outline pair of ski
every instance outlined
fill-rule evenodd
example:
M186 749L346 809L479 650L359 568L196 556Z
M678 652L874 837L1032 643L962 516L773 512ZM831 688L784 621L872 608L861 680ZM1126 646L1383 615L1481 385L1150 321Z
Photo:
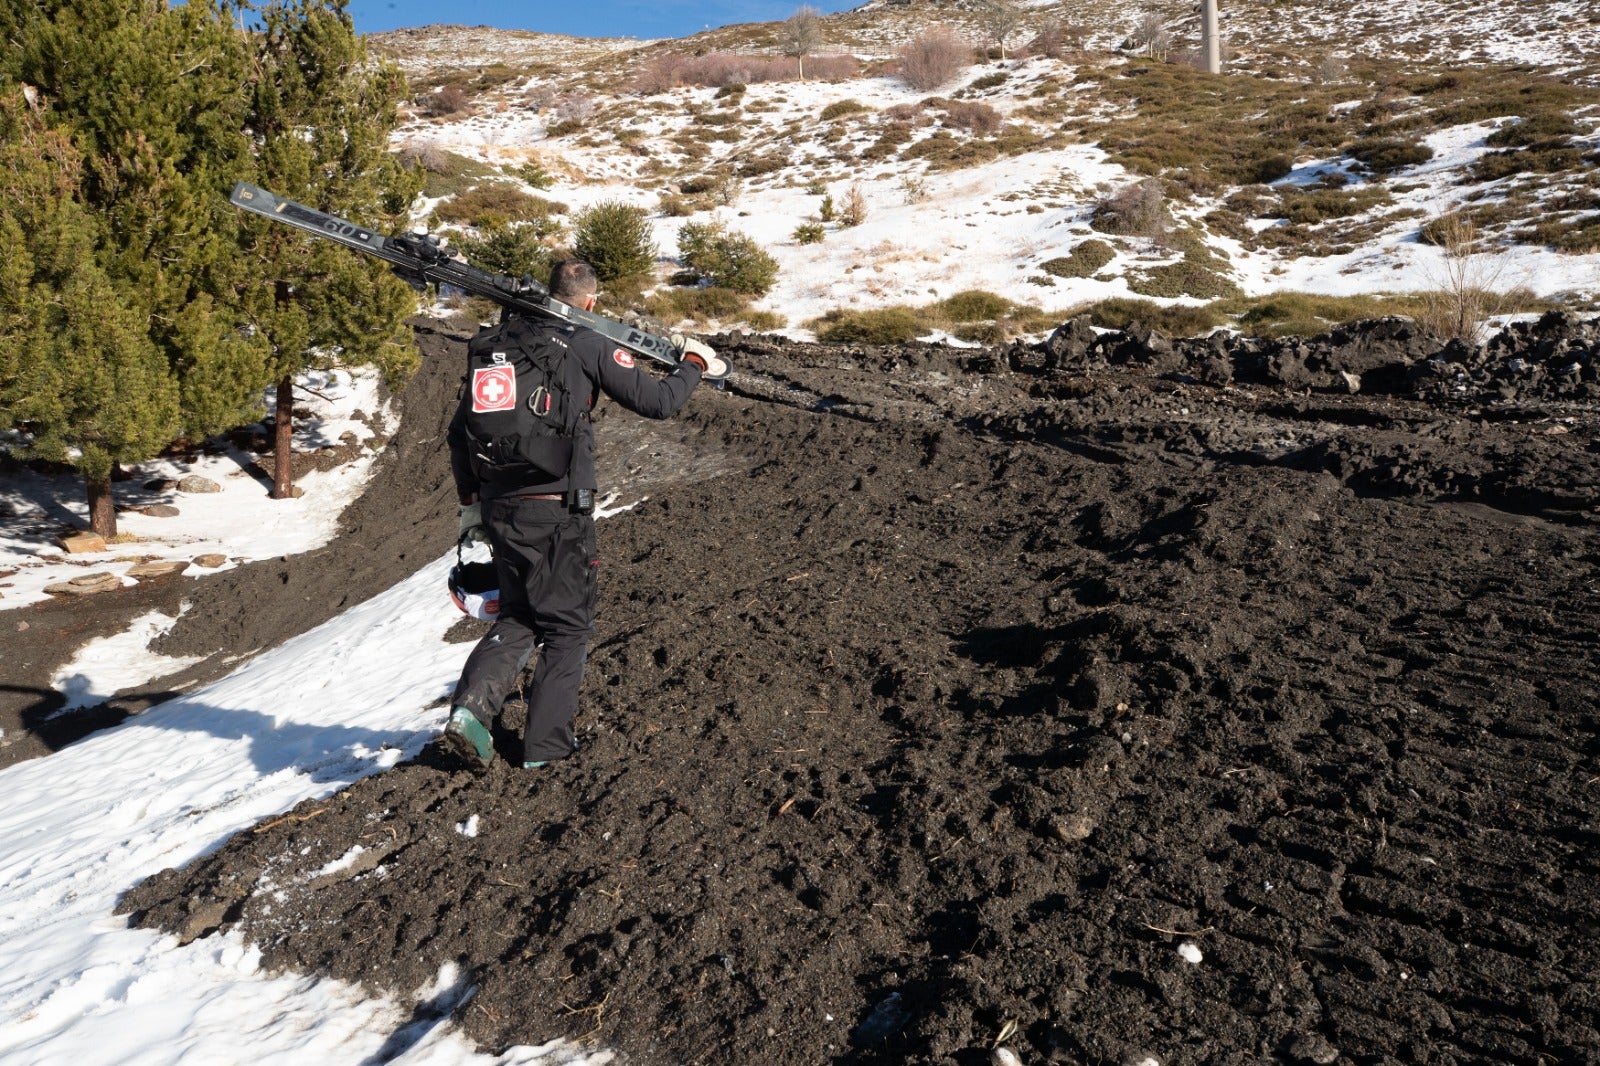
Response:
M553 297L545 286L527 277L519 278L485 271L451 257L435 235L415 234L384 236L350 222L276 195L257 186L240 181L230 194L230 202L245 211L281 222L383 260L413 285L449 285L518 311L551 318L594 330L631 352L671 367L681 362L683 351L669 340L567 304Z

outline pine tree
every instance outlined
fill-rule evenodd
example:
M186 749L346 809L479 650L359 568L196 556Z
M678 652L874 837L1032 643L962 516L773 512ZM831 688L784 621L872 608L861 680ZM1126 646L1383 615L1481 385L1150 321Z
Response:
M420 187L419 177L403 168L387 148L405 85L393 65L372 61L354 30L343 0L270 0L260 10L261 28L255 39L257 73L252 83L249 122L256 158L255 181L270 191L380 230L391 230ZM342 248L263 220L250 220L243 237L250 278L240 292L253 331L270 345L272 374L276 382L274 498L292 495L292 379L297 373L320 362L378 366L394 384L413 372L419 357L403 320L417 309L414 292L379 263Z
M224 175L245 168L250 145L241 133L248 51L234 21L240 6L220 0L198 0L170 10L162 0L39 0L2 6L0 32L13 45L0 60L0 89L10 102L7 180L29 184L21 175L53 166L62 183L30 207L7 195L0 216L26 234L29 281L9 325L27 336L8 384L0 378L0 400L13 422L24 422L35 454L72 461L88 480L91 528L110 537L117 529L109 491L112 466L151 457L181 432L219 427L249 403L243 385L260 379L266 346L238 330L225 280L238 253ZM180 380L192 373L197 381L212 378L203 409L185 410ZM42 233L22 219L30 211L55 220Z

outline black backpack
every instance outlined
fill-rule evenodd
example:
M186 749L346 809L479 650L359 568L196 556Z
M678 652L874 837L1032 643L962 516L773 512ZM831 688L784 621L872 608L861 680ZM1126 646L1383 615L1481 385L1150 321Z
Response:
M568 385L567 362L571 328L557 323L533 322L513 314L496 327L479 333L467 344L468 368L464 398L465 426L475 472L481 480L555 481L570 476L579 421L587 406L572 394Z

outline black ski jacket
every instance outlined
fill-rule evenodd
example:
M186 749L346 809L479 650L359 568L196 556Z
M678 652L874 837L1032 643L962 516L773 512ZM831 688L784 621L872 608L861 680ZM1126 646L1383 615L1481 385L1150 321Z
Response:
M596 490L594 429L588 413L602 392L634 413L651 418L670 418L686 403L702 374L692 363L682 362L664 377L645 372L635 365L640 358L594 330L551 322L550 329L566 341L568 355L562 367L571 396L585 399L585 409L579 420L571 476L534 482L518 480L479 480L472 464L465 424L471 400L465 388L448 431L452 473L461 503L467 503L475 496L486 501L507 494L564 494L573 489Z

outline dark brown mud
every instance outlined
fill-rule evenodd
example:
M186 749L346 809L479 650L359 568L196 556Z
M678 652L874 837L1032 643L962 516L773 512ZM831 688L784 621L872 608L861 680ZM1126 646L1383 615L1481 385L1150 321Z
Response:
M853 349L724 340L738 370L728 393L697 395L681 418L659 426L612 414L601 429L618 477L645 466L651 499L601 524L602 610L584 689L579 756L544 771L455 772L431 752L314 804L321 814L243 833L191 867L154 876L123 901L139 921L192 937L237 927L277 968L331 974L410 997L453 962L474 990L458 1018L486 1048L565 1035L620 1049L635 1063L985 1062L1001 1035L1025 1063L1600 1063L1600 414L1587 392L1595 357L1571 324L1544 386L1509 365L1528 350L1440 362L1436 351L1324 343L1258 360L1259 350L1134 339L1001 352ZM441 487L442 469L426 468L421 489L375 481L369 529ZM315 875L359 844L361 859L338 875Z

